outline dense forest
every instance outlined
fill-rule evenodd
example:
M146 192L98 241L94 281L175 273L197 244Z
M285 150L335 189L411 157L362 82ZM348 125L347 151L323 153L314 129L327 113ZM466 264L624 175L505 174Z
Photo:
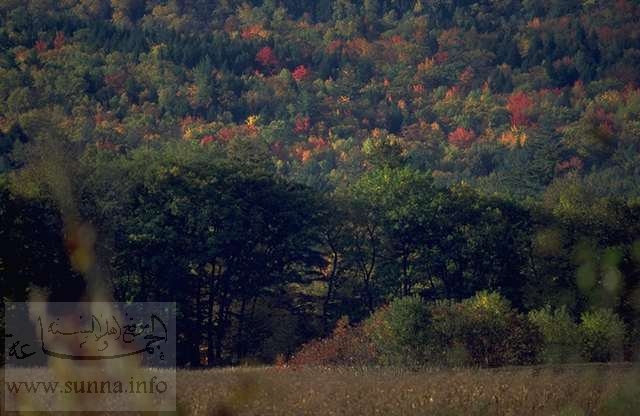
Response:
M508 315L511 307L532 317L566 315L575 321L591 316L605 328L620 320L627 359L640 343L640 71L640 3L632 0L262 0L5 0L0 3L0 276L3 300L23 301L39 287L53 300L78 300L95 285L106 286L118 301L173 301L178 303L178 344L180 365L220 365L243 362L268 362L294 354L305 342L347 329L346 318L355 325L389 313L388 304L433 314L491 303ZM509 322L524 319L514 312Z

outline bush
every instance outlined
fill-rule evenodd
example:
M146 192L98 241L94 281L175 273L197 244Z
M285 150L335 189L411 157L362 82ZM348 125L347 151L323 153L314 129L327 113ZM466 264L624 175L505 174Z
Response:
M597 309L599 310L589 311L582 314L579 329L582 356L585 360L599 362L606 362L614 360L621 360L623 357L623 352L625 333L625 329L624 324L618 316L609 309Z
M426 364L447 366L464 365L469 364L468 355L461 340L461 335L465 317L460 303L441 301L429 304L418 298L406 298L397 300L375 312L366 323L366 331L375 347L380 364L389 365L417 366Z
M460 366L468 364L471 360L460 335L463 334L465 323L465 316L463 306L461 303L449 301L436 301L430 305L431 323L432 327L431 332L431 338L429 342L430 359L432 363L439 365L450 366Z
M462 302L464 316L461 337L473 365L492 367L508 364L530 364L536 362L542 345L542 336L535 327L528 322L525 317L516 313L505 298L496 293L480 292L473 297Z
M586 361L606 361L623 359L626 328L618 316L608 309L602 309L583 313L579 327L564 308L554 309L547 307L524 315L517 312L504 297L496 293L480 292L473 297L462 301L440 301L428 303L416 297L398 299L379 309L361 325L351 326L346 318L340 319L331 337L312 341L304 345L288 363L295 365L370 365L374 364L412 366L426 365L463 366L468 365L488 367L533 364L542 360L549 363L563 363L577 361L580 353Z
M506 345L501 363L511 365L529 365L539 363L544 343L544 339L542 334L537 327L530 322L525 315L512 312L509 317L508 333L505 341Z
M574 320L564 306L555 310L549 307L529 312L528 317L530 322L541 332L544 342L544 346L541 353L541 357L544 362L553 364L574 362L579 360L579 338L578 327Z
M418 297L407 297L398 299L377 311L365 322L364 331L375 347L379 363L387 365L411 365L422 364L427 360L430 335L430 326L428 304Z
M506 300L499 295L483 292L463 301L464 324L461 335L466 349L474 365L487 366L491 367L500 365L503 363L506 352L506 346L505 341L508 334L508 316L510 308Z
M542 343L542 336L536 327L529 322L526 317L515 312L504 298L497 294L483 292L462 302L442 301L429 304L418 298L406 298L398 300L378 311L367 321L365 332L374 346L380 363L388 365L419 365L424 364L454 366L470 365L485 366L497 366L507 364L528 364L537 362Z
M377 361L373 347L369 339L365 334L362 326L351 326L347 317L343 317L337 322L336 327L330 337L311 341L303 345L299 351L288 361L288 364L295 366L312 365L321 365L325 366L336 365L345 365L349 366L360 365L367 365Z

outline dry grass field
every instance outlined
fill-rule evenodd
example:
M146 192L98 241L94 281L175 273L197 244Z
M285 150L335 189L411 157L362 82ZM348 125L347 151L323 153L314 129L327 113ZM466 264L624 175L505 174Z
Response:
M305 368L300 369L246 368L196 371L183 371L178 374L178 393L182 414L197 415L469 415L560 415L569 416L592 415L640 415L640 368L629 365L586 365L582 366L510 368L489 370L433 370L411 371L391 369Z
M640 366L629 364L591 364L556 367L531 367L488 369L430 369L413 371L390 368L325 368L315 367L297 368L249 367L203 370L179 370L177 376L178 416L200 416L281 415L286 416L315 415L403 415L500 415L529 416L538 415L583 416L591 415L622 416L640 415ZM0 413L4 415L4 408L0 405ZM157 416L157 412L144 414Z

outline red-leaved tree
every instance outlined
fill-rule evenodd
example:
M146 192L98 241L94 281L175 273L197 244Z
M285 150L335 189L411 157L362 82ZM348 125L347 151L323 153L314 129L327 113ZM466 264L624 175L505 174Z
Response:
M47 50L48 48L47 44L45 41L41 40L37 40L35 43L34 47L37 53L41 53Z
M63 47L65 43L65 36L63 32L57 32L53 42L54 49L59 49Z
M207 145L216 141L215 137L212 135L205 135L200 141L200 145Z
M256 61L262 66L266 68L273 68L278 64L278 60L272 48L267 46L260 49L256 55Z
M530 112L534 102L528 97L526 93L520 91L513 94L507 99L507 108L511 115L511 122L513 127L519 127L528 125L530 121L529 118Z
M310 128L310 118L308 117L298 117L295 119L294 130L293 128L294 133L299 134L303 134L308 132Z
M448 141L453 145L460 148L468 147L474 141L476 137L475 133L471 130L460 127L448 134Z
M309 77L310 73L310 71L306 66L302 65L299 65L301 66L296 67L292 73L293 78L297 81L299 82Z

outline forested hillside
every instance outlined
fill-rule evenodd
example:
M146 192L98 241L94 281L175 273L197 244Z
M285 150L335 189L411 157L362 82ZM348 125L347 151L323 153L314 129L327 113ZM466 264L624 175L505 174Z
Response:
M98 267L118 301L172 300L180 304L180 364L227 364L247 359L270 362L279 354L289 355L308 340L330 333L342 315L357 323L395 298L416 295L426 300L471 298L477 291L496 291L522 312L564 305L573 318L598 307L615 312L625 324L625 356L631 357L640 336L640 10L638 1L560 0L309 0L219 1L197 0L5 0L0 3L0 268L4 299L25 300L32 286L47 287L53 300L80 297Z

